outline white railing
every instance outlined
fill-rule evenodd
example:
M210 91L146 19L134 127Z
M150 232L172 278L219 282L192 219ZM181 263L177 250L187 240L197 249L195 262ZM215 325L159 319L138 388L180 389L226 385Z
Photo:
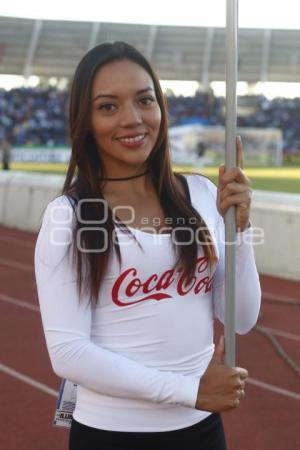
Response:
M251 222L260 236L264 233L263 244L255 246L256 259L259 272L289 279L300 280L300 195L262 191L254 191ZM0 224L6 226L35 232L39 229L43 213L47 203L59 195L64 179L63 175L46 175L13 171L5 172L1 171L0 176Z

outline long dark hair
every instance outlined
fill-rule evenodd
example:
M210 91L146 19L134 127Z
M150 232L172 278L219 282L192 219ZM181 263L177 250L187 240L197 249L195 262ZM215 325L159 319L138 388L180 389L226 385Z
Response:
M112 236L115 225L109 207L107 220L101 226L105 233L92 229L103 215L103 203L96 200L104 199L99 178L104 176L104 169L90 128L92 84L96 73L103 65L116 60L129 60L138 64L147 71L153 80L156 96L161 112L161 122L157 141L147 161L148 167L165 216L173 219L173 227L175 229L178 217L195 232L198 228L202 228L198 234L204 244L204 254L212 265L216 258L215 249L209 232L198 213L182 194L178 184L177 174L173 173L171 165L169 147L167 110L164 97L157 77L150 64L138 50L123 41L113 43L104 43L93 48L81 60L75 72L70 95L70 109L69 116L72 153L62 193L75 200L74 210L80 201L80 220L77 213L74 234L74 243L78 243L78 231L80 235L80 249L76 244L73 248L77 271L78 288L80 293L83 288L89 295L91 302L97 302L102 280L107 267L111 249L113 244L120 263L121 257L120 247L117 242L112 243ZM189 245L175 245L178 256L176 264L181 263L188 278L194 274L197 258L197 243L194 239ZM190 234L181 228L175 231L176 243L187 243L190 239ZM85 199L95 199L95 201L81 202ZM106 243L105 234L109 237Z

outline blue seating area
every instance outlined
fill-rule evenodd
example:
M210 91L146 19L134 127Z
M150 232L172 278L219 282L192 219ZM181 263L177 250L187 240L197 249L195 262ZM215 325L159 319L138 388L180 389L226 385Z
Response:
M46 146L51 147L69 145L67 117L68 113L68 92L57 90L53 88L44 89L40 88L19 88L8 91L0 90L0 140L8 135L12 137L14 146ZM251 106L249 114L242 114L238 116L238 127L280 128L283 133L283 149L285 154L300 153L300 98L290 99L278 98L273 100L269 100L262 96L251 97ZM214 96L212 92L207 93L198 93L192 97L171 96L167 97L169 112L169 122L171 126L197 123L209 126L224 125L225 121L224 112L224 98ZM247 97L242 97L243 104L247 104Z

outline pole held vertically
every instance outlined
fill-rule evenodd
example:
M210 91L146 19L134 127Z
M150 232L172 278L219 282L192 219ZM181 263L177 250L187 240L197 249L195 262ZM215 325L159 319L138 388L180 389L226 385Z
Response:
M238 61L238 0L226 0L226 110L225 133L225 164L226 170L236 166L236 145L237 101L236 89L237 83ZM225 305L225 364L231 367L235 366L235 356L236 352L235 337L235 300L236 282L235 278L236 266L236 235L235 212L235 207L230 207L225 217Z

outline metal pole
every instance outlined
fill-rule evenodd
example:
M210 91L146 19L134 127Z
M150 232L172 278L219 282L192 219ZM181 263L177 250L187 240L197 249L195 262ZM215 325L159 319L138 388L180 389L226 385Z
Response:
M226 121L225 142L226 151L225 158L225 164L226 170L236 166L236 125L237 103L236 93L237 77L237 69L238 47L237 37L238 27L238 0L227 0L226 11ZM235 281L236 261L236 248L235 244L236 240L235 207L230 207L225 218L225 304L225 364L231 367L235 366L235 291L236 279Z

